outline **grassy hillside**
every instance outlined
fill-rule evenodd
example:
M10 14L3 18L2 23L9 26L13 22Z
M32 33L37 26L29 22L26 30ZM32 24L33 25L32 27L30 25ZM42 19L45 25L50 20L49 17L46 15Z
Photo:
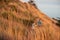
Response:
M18 0L0 0L0 40L60 40L60 28L54 23L58 22L54 20L49 17L42 12L41 11L41 10L36 9L38 8L34 8L36 7L28 3L24 3ZM41 24L37 23L39 22L40 19Z

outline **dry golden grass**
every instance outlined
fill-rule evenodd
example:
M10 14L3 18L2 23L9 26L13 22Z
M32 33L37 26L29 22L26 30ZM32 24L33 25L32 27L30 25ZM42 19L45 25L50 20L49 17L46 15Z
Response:
M50 18L39 10L34 7L35 6L28 4L30 3L25 3L17 1L13 0L15 1L11 1L11 0L9 1L11 2L7 1L5 2L5 1L0 0L0 40L60 40L60 29L56 24L55 26L56 21ZM37 19L41 20L42 23L39 27L37 24L36 18ZM35 23L33 30L32 28L32 24L34 24ZM6 2L8 3L7 5ZM1 2L2 2L2 3L1 4ZM53 24L53 22L54 22L54 23ZM36 25L36 26L35 27L35 25Z

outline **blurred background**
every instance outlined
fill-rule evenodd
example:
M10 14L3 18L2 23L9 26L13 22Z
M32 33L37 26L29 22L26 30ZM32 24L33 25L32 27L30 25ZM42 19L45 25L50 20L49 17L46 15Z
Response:
M60 0L34 0L35 2L35 3L39 9L47 15L52 18L55 18L60 17ZM21 0L24 2L30 1L28 0Z

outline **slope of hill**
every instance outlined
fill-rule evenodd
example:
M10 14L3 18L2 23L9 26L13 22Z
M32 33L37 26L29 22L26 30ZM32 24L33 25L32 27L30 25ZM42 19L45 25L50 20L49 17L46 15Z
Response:
M58 23L57 22L46 15L36 8L34 8L36 7L28 3L24 3L18 0L0 0L0 40L60 40L60 28L54 23Z

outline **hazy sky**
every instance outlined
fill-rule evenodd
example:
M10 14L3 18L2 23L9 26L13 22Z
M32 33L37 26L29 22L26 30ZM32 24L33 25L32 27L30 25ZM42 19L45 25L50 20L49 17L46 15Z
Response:
M51 17L60 17L60 0L35 0L35 2L39 9L46 14ZM23 1L27 1L29 0L25 0Z

